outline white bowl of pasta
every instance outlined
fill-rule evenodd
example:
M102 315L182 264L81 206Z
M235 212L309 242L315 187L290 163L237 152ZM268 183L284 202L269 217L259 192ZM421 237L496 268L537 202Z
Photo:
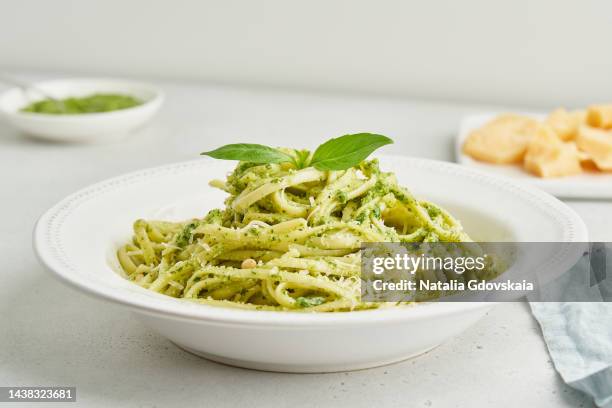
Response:
M360 369L386 364L421 354L460 333L486 313L492 303L433 303L376 308L362 307L352 296L348 278L324 277L323 283L307 273L309 268L334 275L308 254L337 261L341 256L343 274L351 271L349 245L355 245L351 228L340 224L360 217L360 208L348 209L345 219L336 209L325 212L325 204L317 197L299 200L304 186L319 194L339 178L307 171L287 173L239 194L228 204L232 211L202 219L210 209L221 208L228 193L207 187L203 181L225 178L235 165L226 162L202 159L137 172L101 182L71 195L47 211L38 221L34 234L34 248L41 262L63 281L83 291L127 307L152 328L182 348L215 361L248 368L289 372L324 372ZM438 204L462 222L464 231L478 241L508 241L587 242L586 226L571 209L553 197L538 190L450 163L396 156L380 156L380 168L396 175L398 185L407 186L414 196ZM361 179L346 182L349 196L336 198L345 204L381 184ZM294 209L275 211L274 220L261 197L283 200ZM309 221L291 221L306 215L309 220L324 213L326 217L314 223L316 231L304 238L304 231L311 233ZM218 182L227 191L241 187L234 180L232 186ZM245 267L238 261L255 258L256 264ZM273 197L272 193L287 189L287 197ZM442 235L456 227L445 221ZM405 238L415 231L397 232ZM292 217L280 217L289 211L296 211ZM390 199L402 198L397 190ZM138 219L165 221L161 222L133 221ZM258 209L249 214L245 208ZM191 219L200 219L189 227Z

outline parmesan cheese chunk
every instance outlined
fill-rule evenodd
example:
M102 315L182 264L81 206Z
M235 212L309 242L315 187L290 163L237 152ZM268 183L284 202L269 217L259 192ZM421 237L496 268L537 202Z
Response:
M534 138L529 144L524 160L524 165L525 169L538 176L545 178L568 176L578 174L582 172L579 153L574 143L565 143L559 139L550 125L541 125L538 129Z
M598 169L606 171L612 171L612 130L606 130L598 129L585 125L580 127L576 143L579 149L587 154L594 163Z
M523 158L529 142L535 133L538 125L536 120L524 116L513 114L504 114L497 117L482 127L474 131L470 134L463 147L464 152L476 159L482 161L500 164L520 162Z

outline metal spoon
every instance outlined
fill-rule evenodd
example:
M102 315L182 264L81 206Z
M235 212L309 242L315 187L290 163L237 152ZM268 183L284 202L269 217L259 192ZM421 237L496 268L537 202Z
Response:
M61 112L63 112L66 110L63 101L52 96L47 93L37 86L31 83L20 80L6 75L0 72L0 82L16 86L21 89L23 93L27 96L29 91L33 91L38 94L51 101L56 105Z

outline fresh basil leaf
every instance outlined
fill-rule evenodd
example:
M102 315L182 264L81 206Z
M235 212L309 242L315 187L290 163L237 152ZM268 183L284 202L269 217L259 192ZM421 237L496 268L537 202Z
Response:
M293 162L294 160L292 156L281 151L264 145L240 143L241 144L229 144L211 151L201 153L201 155L206 155L217 159L230 160L235 160L256 163L272 163Z
M344 170L356 165L366 158L375 150L385 145L393 143L392 139L382 135L367 133L359 133L346 135L331 139L318 147L313 156L310 165L320 170Z

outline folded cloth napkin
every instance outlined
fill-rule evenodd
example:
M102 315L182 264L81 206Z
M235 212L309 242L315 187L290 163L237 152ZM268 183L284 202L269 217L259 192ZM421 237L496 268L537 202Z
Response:
M532 311L541 327L546 344L556 369L567 384L592 396L597 406L604 408L612 408L612 248L592 243L591 249L569 272L540 290L537 298L539 302L530 302ZM593 302L584 302L585 298ZM572 299L580 300L572 303Z

